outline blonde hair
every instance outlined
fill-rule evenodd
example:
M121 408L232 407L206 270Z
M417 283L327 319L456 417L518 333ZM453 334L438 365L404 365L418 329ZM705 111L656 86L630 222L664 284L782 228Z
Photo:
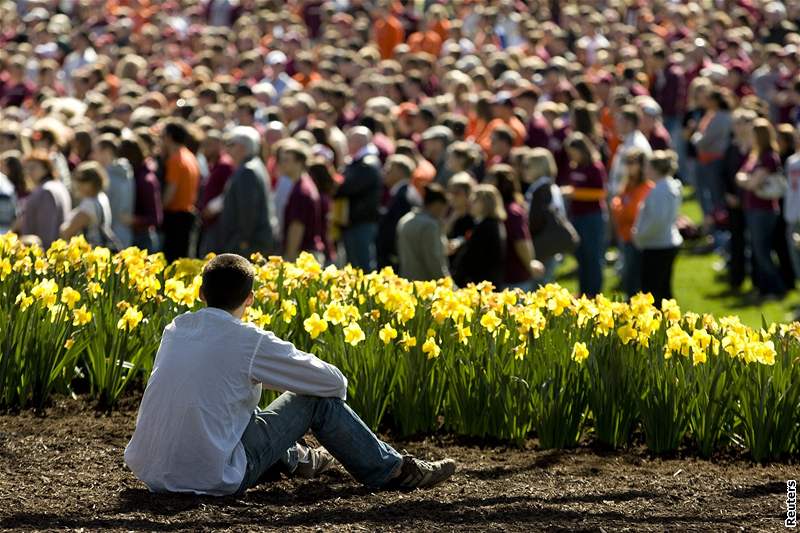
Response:
M545 176L555 178L557 172L557 168L554 157L551 151L546 148L538 147L530 150L527 156L525 163L526 170L533 175L534 180Z
M672 176L676 172L678 165L678 158L676 153L672 150L657 150L649 157L649 164L659 176Z
M473 201L481 204L484 209L486 218L494 219L502 221L505 221L507 217L502 198L498 190L495 186L487 184L479 184L473 190Z

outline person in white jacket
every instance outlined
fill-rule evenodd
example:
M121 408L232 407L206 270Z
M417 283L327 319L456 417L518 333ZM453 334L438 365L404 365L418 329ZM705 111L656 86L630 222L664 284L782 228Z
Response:
M677 226L677 220L682 200L680 182L673 177L677 169L677 154L671 150L658 150L649 158L646 170L646 178L656 183L640 209L633 231L633 242L642 252L642 292L651 293L657 305L664 299L672 299L672 275L675 259L683 240Z
M388 444L379 440L346 404L347 380L337 368L240 318L254 301L253 286L256 271L246 258L233 254L220 254L203 268L200 296L208 307L181 315L165 328L138 414L136 428L124 454L126 465L154 492L185 492L220 496L241 493L278 472L305 478L314 478L337 459L349 473L365 485L378 488L406 488L427 487L445 480L455 472L455 461L448 459L431 463L400 454ZM264 410L257 409L263 386L285 392ZM297 443L310 428L324 448L312 449Z

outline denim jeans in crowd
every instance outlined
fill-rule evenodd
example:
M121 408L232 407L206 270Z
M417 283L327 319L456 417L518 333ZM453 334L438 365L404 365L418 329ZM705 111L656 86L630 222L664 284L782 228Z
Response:
M578 263L578 269L580 292L589 296L593 296L602 293L604 256L606 245L606 231L607 221L606 214L602 212L573 216L572 222L580 238L580 243L575 252L575 256Z
M642 252L631 242L627 242L621 244L622 263L621 281L622 289L629 298L641 291L642 271Z
M697 194L704 215L708 217L725 208L724 185L722 179L723 160L716 160L708 163L697 163L696 172L696 180Z
M376 249L375 244L378 227L376 223L362 223L351 226L342 232L342 239L344 243L347 260L350 264L367 272L372 271L376 269Z
M247 470L238 492L243 493L246 489L259 483L262 477L279 461L284 463L289 471L293 471L298 462L298 448L296 443L310 429L318 440L356 480L370 487L384 486L398 472L402 462L402 456L389 445L379 440L345 402L337 398L324 398L298 395L288 392L281 395L264 410L256 410L241 439L247 458Z
M769 210L745 210L745 220L754 266L754 271L752 276L754 285L762 295L783 295L787 290L779 271L772 257L772 238L779 214Z

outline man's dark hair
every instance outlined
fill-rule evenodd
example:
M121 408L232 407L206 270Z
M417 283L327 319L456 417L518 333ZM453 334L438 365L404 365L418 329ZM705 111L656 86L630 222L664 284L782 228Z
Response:
M165 124L164 129L164 134L177 144L185 146L189 140L189 133L187 128L182 121L172 120Z
M448 203L446 194L444 188L437 183L430 183L425 186L424 193L424 205L427 207L437 203L447 204Z
M241 256L234 254L220 254L207 263L203 270L201 290L208 306L222 309L228 311L233 311L243 304L252 290L255 276L254 268L248 260Z

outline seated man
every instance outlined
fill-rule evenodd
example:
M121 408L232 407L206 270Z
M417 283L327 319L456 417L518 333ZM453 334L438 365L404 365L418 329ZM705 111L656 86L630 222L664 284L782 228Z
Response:
M255 326L241 321L245 309L253 303L254 268L245 258L232 254L221 254L209 262L203 270L200 296L208 308L183 314L166 327L140 408L135 432L125 451L125 463L153 492L186 492L215 495L239 494L258 483L278 465L290 474L311 479L329 466L335 457L357 480L370 487L406 489L431 486L453 475L456 463L450 459L430 463L397 453L391 446L379 440L345 402L347 380L337 368ZM285 392L264 410L256 410L263 386ZM310 428L325 448L311 449L297 443Z

